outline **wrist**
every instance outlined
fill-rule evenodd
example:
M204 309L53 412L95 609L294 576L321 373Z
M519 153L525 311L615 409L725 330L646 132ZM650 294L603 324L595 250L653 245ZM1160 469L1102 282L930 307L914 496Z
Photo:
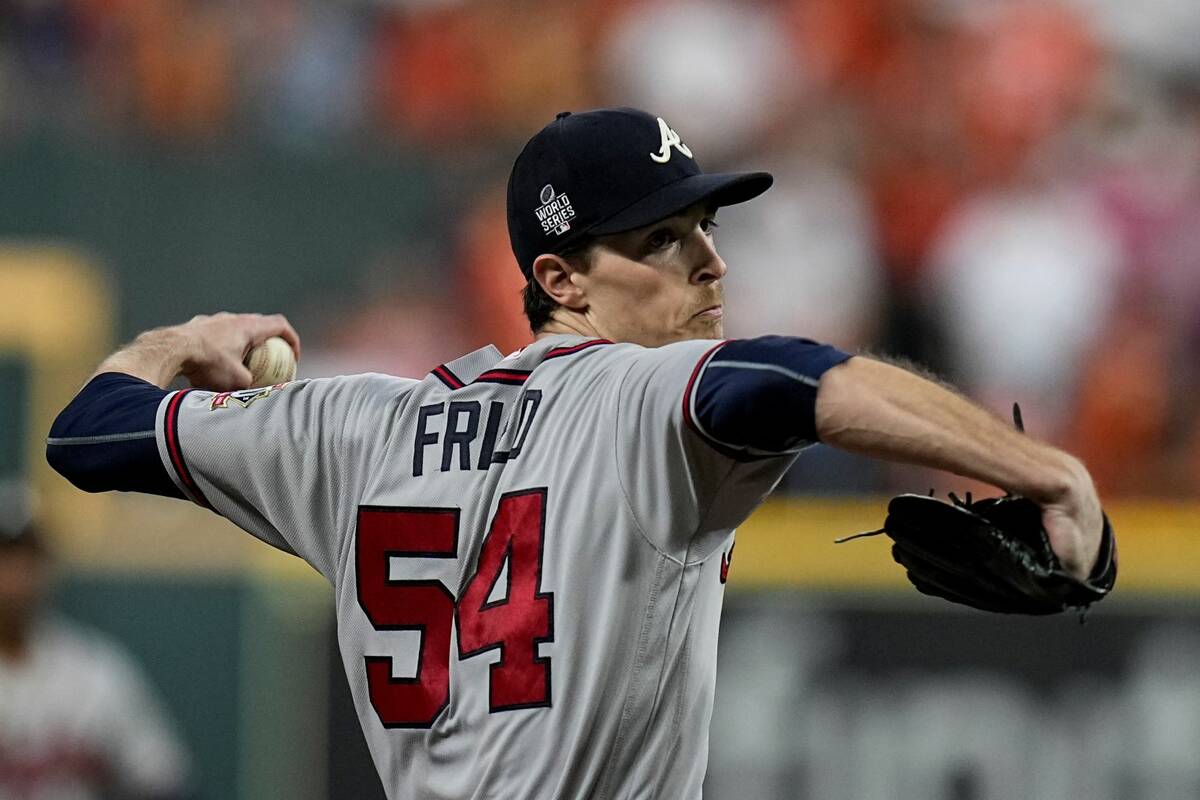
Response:
M195 340L182 325L151 329L138 335L129 349L130 353L136 355L140 361L157 372L161 380L169 384L178 375L185 374L198 357Z
M159 345L174 371L172 379L177 375L186 375L203 362L203 342L189 327L187 323L148 331L143 336L154 337L154 341Z
M1073 506L1073 498L1079 497L1091 488L1091 478L1081 461L1066 453L1052 448L1047 448L1050 457L1035 481L1023 491L1018 491L1042 506Z
M138 335L130 344L105 360L97 370L97 374L105 372L120 372L137 377L165 389L179 374L186 374L188 367L197 357L195 338L181 325L150 330Z

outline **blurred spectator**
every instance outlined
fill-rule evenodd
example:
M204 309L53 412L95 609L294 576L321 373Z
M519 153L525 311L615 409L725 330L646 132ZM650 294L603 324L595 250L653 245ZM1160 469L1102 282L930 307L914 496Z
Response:
M1193 86L1160 82L1144 72L1126 70L1111 73L1087 126L1089 154L1096 163L1095 185L1108 223L1121 244L1130 280L1148 293L1157 310L1182 341L1196 331L1200 313L1200 251L1200 199L1200 79Z
M1132 62L1150 67L1163 74L1191 74L1194 81L1200 75L1200 49L1195 44L1200 41L1200 5L1192 0L1142 0L1136 4L1121 0L1070 0L1071 4L1088 14L1107 43Z
M13 498L6 495L0 508L0 797L18 800L83 800L102 797L135 800L163 800L186 797L186 757L177 738L141 673L120 646L98 633L45 613L42 606L51 567L44 540Z
M220 132L233 108L233 72L234 68L233 27L222 6L178 0L135 0L128 4L128 22L131 26L131 61L140 113L151 132L188 138L213 136Z
M574 5L530 0L497 0L485 3L467 3L392 12L384 17L376 32L374 70L379 112L386 127L438 149L467 142L477 143L508 132L525 136L531 120L549 119L559 110L578 108L585 103L587 15L578 13Z
M1081 369L1082 359L1103 326L1104 318L1112 306L1121 261L1117 243L1088 195L1072 187L1028 185L980 195L966 204L949 224L935 252L933 267L927 278L928 302L947 326L951 365L963 388L995 410L1005 414L1015 400L1026 404L1026 422L1031 432L1051 438L1061 432Z
M328 308L329 328L322 337L324 347L316 347L306 359L304 377L373 371L419 379L439 364L469 349L465 338L470 332L456 320L464 312L445 282L446 276L432 271L421 262L437 263L446 259L438 255L426 254L424 258L407 253L382 254L363 275L355 297L342 310Z
M826 88L849 88L855 91L866 91L878 78L892 58L901 38L899 34L912 17L915 3L910 0L791 0L784 4L787 24L795 46L816 83Z
M1199 418L1192 398L1200 381L1196 332L1200 330L1200 226L1200 123L1187 99L1142 71L1126 70L1109 74L1085 130L1089 147L1080 148L1095 161L1095 189L1109 229L1120 246L1123 271L1118 305L1103 322L1103 331L1091 349L1077 390L1078 404L1066 442L1085 459L1102 489L1119 494L1158 495L1196 491L1196 472L1186 456Z
M423 141L450 144L467 137L482 122L477 93L486 76L465 5L451 4L417 13L394 11L382 16L374 31L373 81L376 91L378 112L383 126L397 132L408 132Z
M798 333L914 359L954 378L999 410L1025 399L1031 430L1078 444L1114 491L1200 492L1200 418L1190 399L1200 388L1200 3L1190 0L1004 0L583 0L427 0L390 4L325 4L309 0L247 0L241 3L182 0L0 0L0 138L39 143L36 157L14 147L14 185L52 179L56 192L33 192L6 232L22 236L52 230L95 250L130 292L150 234L116 235L137 213L70 186L116 185L133 197L153 179L164 199L190 176L152 158L158 142L216 143L235 156L263 143L280 144L335 170L338 158L370 169L384 159L433 161L447 177L438 195L467 198L474 211L423 220L417 247L454 257L394 259L397 275L383 281L376 263L361 263L341 297L314 297L325 332L309 332L310 352L351 359L353 367L420 373L456 348L492 342L507 351L528 340L503 222L503 196L490 177L508 166L512 146L561 111L611 104L642 106L666 117L710 171L736 165L775 171L778 186L755 205L722 212L721 248L730 266L730 333ZM857 464L833 465L816 453L800 462L791 485L833 491L875 487L878 482ZM205 247L218 262L239 239L212 235L198 246L181 226L178 248ZM264 255L265 270L321 269L319 253L302 266L291 255ZM388 231L405 208L382 204L363 230ZM313 219L314 232L331 240L360 234L329 219ZM1100 435L1136 406L1154 411L1117 434ZM108 135L129 147L104 148L80 160L78 145ZM199 189L234 207L245 198L218 182ZM442 339L466 316L473 325L453 347ZM1156 385L1134 387L1116 377L1128 367Z
M74 59L80 40L79 31L68 4L43 0L0 0L0 120L7 131L23 132L61 126L69 128L79 115L80 94L77 90L79 72Z
M483 97L489 123L494 126L487 134L494 138L507 135L519 140L530 135L529 124L531 120L549 121L558 111L580 108L589 104L585 91L592 65L587 59L589 38L597 33L587 27L590 19L586 4L545 2L541 0L492 0L470 4L474 11L475 39L485 58L486 70L484 80L475 86L475 91Z
M246 15L258 23L246 26L245 73L243 80L250 93L249 104L262 127L268 131L272 139L295 147L312 148L345 138L361 128L366 98L360 78L365 54L359 15L319 4L308 5L300 0L272 0L252 5Z
M630 12L614 29L603 53L603 69L610 82L606 103L651 109L674 126L709 171L736 155L751 155L754 141L791 101L802 80L801 65L791 52L782 22L769 4L740 4L716 0L646 3Z
M865 199L851 176L828 166L800 164L798 154L780 154L774 163L755 158L753 166L772 171L777 182L759 202L720 210L716 238L722 255L730 268L726 281L730 311L727 333L734 336L758 335L767 332L833 342L844 349L857 350L873 342L883 296L882 275L877 260L873 222Z
M1097 75L1098 53L1085 19L1065 6L1024 0L1014 3L969 5L957 32L953 66L955 101L960 110L970 144L971 172L984 179L1005 180L1017 174L1035 147L1057 131L1082 108Z
M947 66L954 60L953 29L929 4L902 0L875 0L881 5L882 21L869 27L884 42L877 57L860 56L853 61L857 70L847 76L848 86L861 104L861 122L865 135L864 171L878 229L880 260L897 301L904 303L927 260L933 242L950 213L969 188L971 177L963 121L956 105Z
M1071 451L1084 460L1101 492L1145 496L1165 487L1162 453L1173 445L1177 450L1181 442L1169 442L1167 434L1171 416L1171 354L1163 318L1144 299L1146 292L1132 292L1132 299L1126 299L1091 348L1080 379L1077 404L1064 437Z

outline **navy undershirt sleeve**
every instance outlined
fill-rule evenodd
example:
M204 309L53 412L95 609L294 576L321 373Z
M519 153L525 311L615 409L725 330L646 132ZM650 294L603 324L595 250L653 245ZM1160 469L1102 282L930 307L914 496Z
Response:
M796 337L766 336L750 339L729 341L715 351L703 368L694 390L695 419L701 435L719 450L739 459L766 457L794 451L818 440L815 417L817 390L821 376L829 369L848 360L852 356L831 346Z
M77 487L89 492L117 490L141 492L179 498L184 497L168 474L160 458L155 433L156 412L167 392L151 383L126 374L112 372L99 375L92 379L57 417L47 440L47 459L51 466Z

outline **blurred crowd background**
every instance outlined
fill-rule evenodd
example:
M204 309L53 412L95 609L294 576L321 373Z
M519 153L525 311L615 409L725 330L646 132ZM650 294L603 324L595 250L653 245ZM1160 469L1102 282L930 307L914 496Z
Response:
M371 370L414 376L489 341L508 351L529 341L505 225L504 180L522 143L561 110L637 105L667 118L707 170L770 169L777 183L763 198L719 213L718 245L728 264L727 335L792 334L916 362L1004 415L1020 401L1028 428L1083 456L1107 499L1171 500L1119 505L1122 589L1083 629L1068 617L1030 623L961 612L913 593L877 539L834 547L830 539L881 513L880 495L961 484L813 447L783 483L798 499L766 507L741 533L722 633L722 660L707 797L1183 800L1200 794L1200 698L1195 530L1200 483L1200 7L1196 0L373 0L0 0L0 477L41 481L50 540L61 547L57 606L126 643L178 723L203 800L380 796L335 653L330 598L309 572L190 505L131 497L85 498L48 473L38 451L50 418L107 349L143 330L219 310L286 312L305 338L301 377ZM37 246L67 246L89 269L51 273ZM0 780L5 779L4 722L0 711Z
M619 104L644 107L668 118L707 169L766 168L779 180L764 199L722 213L718 243L730 265L728 335L795 334L916 360L1002 412L1021 400L1030 429L1080 452L1107 493L1177 496L1196 492L1200 477L1200 91L1200 4L1185 0L804 0L635 0L323 3L300 0L4 0L0 5L0 165L8 191L0 233L66 235L106 266L117 289L121 336L222 306L285 311L299 322L310 354L307 373L364 368L413 374L486 341L514 349L529 338L517 303L521 280L506 244L503 183L519 144L560 110ZM797 491L879 491L895 488L895 477L875 466L824 454L788 482Z

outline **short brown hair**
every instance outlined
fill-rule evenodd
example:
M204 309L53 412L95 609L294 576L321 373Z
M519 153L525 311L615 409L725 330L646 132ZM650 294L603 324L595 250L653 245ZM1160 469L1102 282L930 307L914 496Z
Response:
M535 335L550 321L553 312L560 305L547 294L532 274L523 290L523 307L531 330ZM587 237L557 255L569 261L580 271L585 273L590 269L592 261L594 238Z

